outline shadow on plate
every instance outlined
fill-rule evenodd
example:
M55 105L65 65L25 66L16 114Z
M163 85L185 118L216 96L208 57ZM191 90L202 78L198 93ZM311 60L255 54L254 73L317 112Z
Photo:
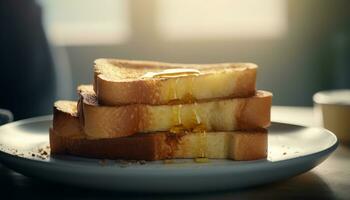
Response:
M23 131L25 132L39 134L48 135L49 128L51 125L51 121L46 120L42 121L36 120L35 123L24 123L16 127L19 131ZM47 119L43 117L41 117L44 119Z
M298 125L288 124L277 122L272 122L270 127L267 129L269 129L269 133L271 133L271 131L278 132L278 133L281 132L296 132L301 130L305 128L305 127Z

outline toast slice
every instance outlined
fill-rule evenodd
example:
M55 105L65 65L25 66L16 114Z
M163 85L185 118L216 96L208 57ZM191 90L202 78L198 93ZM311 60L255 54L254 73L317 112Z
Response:
M86 85L78 87L78 91L81 97L79 101L79 116L82 121L84 132L89 139L93 139L112 138L130 136L139 132L148 133L158 131L182 132L183 130L191 132L196 129L203 129L209 132L218 131L252 130L269 127L270 123L270 112L272 97L271 92L259 91L253 97L245 98L223 99L216 99L208 101L200 101L190 104L166 105L152 105L136 104L120 106L103 106L99 105L98 100L91 86Z
M251 131L192 133L173 134L168 132L156 132L145 134L137 134L127 137L90 140L86 136L80 125L79 119L75 110L76 102L64 101L59 101L55 103L54 109L53 126L50 130L50 140L51 154L55 155L60 154L68 154L86 157L105 159L120 159L143 160L157 160L179 158L192 158L203 157L221 159L246 160L252 160L266 158L267 154L267 129L262 129Z
M61 133L61 135L70 138L84 138L85 136L78 117L77 106L77 102L75 101L57 101L54 103L53 120L53 127L55 131Z
M177 64L148 61L118 60L117 59L95 59L94 76L94 88L98 98L98 102L102 105L114 105L138 103L139 104L168 104L174 102L187 103L202 99L207 99L227 97L248 97L255 94L256 73L257 65L252 63L230 63L208 64Z

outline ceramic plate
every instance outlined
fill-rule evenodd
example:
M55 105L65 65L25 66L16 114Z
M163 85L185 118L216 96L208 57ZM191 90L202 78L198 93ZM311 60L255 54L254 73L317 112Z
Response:
M132 192L193 192L214 191L247 187L268 183L292 177L312 169L326 159L337 148L337 138L333 133L321 128L309 128L296 125L280 123L273 123L269 130L268 159L248 161L212 160L208 163L195 163L189 159L178 159L169 165L161 161L141 163L137 162L131 163L120 161L88 159L71 156L62 156L52 157L37 153L40 148L45 149L49 142L48 130L52 122L50 116L45 116L14 122L0 127L0 161L9 168L28 176L61 183L93 188Z

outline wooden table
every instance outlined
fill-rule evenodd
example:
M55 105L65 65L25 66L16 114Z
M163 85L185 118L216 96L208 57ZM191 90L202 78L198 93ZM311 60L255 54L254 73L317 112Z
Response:
M350 148L340 145L336 151L327 160L317 167L306 173L290 179L262 186L240 190L212 193L178 195L163 195L125 194L87 189L79 188L51 183L33 179L19 174L0 165L0 199L4 194L9 198L23 200L29 198L36 198L38 199L46 197L53 199L114 199L118 198L139 199L216 199L231 199L235 198L242 199L292 199L296 198L335 199L350 199ZM272 119L275 121L280 121L310 126L314 125L312 108L298 107L273 107L272 112Z

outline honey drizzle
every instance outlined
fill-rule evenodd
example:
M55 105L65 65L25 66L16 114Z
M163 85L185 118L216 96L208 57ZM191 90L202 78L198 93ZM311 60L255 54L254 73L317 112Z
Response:
M190 87L188 91L189 92L188 99L190 101L194 102L193 93L193 86L194 78L192 75L190 83Z
M178 97L177 92L178 83L179 79L178 78L175 80L174 93L174 98L173 99L177 100L178 99L177 95Z
M197 153L197 157L202 158L207 158L207 147L208 149L207 140L207 135L206 131L202 131L204 132L198 133L200 134L199 137L199 152Z
M177 78L174 82L172 80L169 88L168 99L176 103L180 103L183 101L186 103L193 103L192 115L191 118L190 127L184 127L182 120L182 105L180 104L173 106L172 111L172 126L170 129L170 133L177 134L185 133L185 134L190 132L198 134L197 147L195 162L201 163L208 162L207 153L207 138L206 127L202 122L197 110L198 105L193 97L193 90L194 78L199 74L195 73L191 74L184 74L180 76L192 76L188 85L185 91L189 92L186 94L179 101L178 93L177 88L178 90L178 83L179 79ZM161 77L160 75L156 77ZM168 77L170 76L165 76Z
M193 112L195 116L196 122L197 124L201 124L201 120L197 112L197 107L198 105L195 101L194 103L194 107Z
M196 122L196 125L195 128L191 131L196 132L197 132L199 140L198 143L197 157L200 158L206 158L207 156L207 136L206 129L205 125L201 122L200 116L198 114L197 109L198 105L195 101L194 103L193 114L194 114Z
M194 161L197 163L208 163L209 161L210 160L206 157L202 158L204 157L197 157L199 158L194 158Z
M177 117L178 121L178 124L182 124L181 114L182 106L180 103L177 107L178 109L178 113Z
M176 81L170 80L169 79L170 83L168 94L168 100L170 103L173 102L178 102L193 103L194 101L193 94L192 96L193 90L193 86L194 78L200 74L200 71L196 69L176 68L174 69L167 69L162 71L156 72L147 72L139 78L142 78L140 79L155 78L176 78ZM187 86L186 91L187 93L179 97L178 92L178 84L179 78L177 77L186 77L184 76L188 76L192 77L190 82Z
M176 134L181 133L188 132L185 128L182 123L181 115L182 105L180 104L176 106L173 106L172 111L172 122L173 120L172 124L173 124L169 131L172 133Z
M197 152L197 158L207 158L207 147L208 149L207 140L207 134L205 126L201 123L202 124L198 124L193 130L193 132L198 134L198 138L197 145L198 143Z

